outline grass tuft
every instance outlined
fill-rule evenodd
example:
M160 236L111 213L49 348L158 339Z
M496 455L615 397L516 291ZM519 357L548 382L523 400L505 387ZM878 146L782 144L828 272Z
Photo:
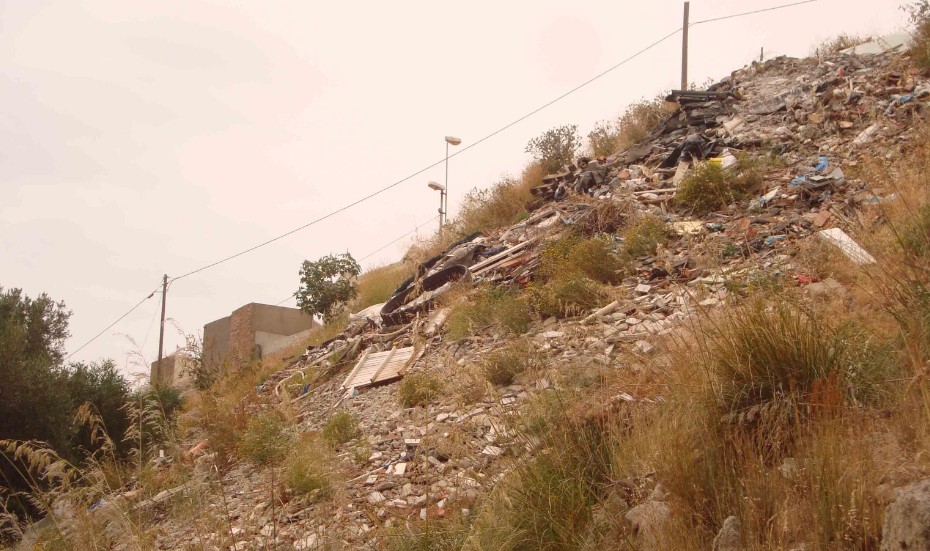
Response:
M440 392L442 387L438 378L434 375L430 373L421 371L406 375L400 384L398 390L400 403L407 408L428 405Z
M719 164L710 162L702 163L693 168L682 181L675 195L675 202L699 215L704 215L727 206L748 196L752 190L762 183L762 161L750 157L746 155L740 155L736 165L727 169L722 168Z
M336 413L329 419L320 432L320 436L332 445L336 445L343 444L357 437L359 433L358 419L349 412L342 411Z

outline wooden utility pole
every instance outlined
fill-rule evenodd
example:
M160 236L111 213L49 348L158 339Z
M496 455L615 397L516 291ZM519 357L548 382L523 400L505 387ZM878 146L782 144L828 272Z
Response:
M163 283L161 307L161 316L158 355L157 372L160 378L160 371L163 354L164 331L165 325L166 302L167 286L167 273L163 277Z
M683 39L682 46L682 53L681 86L681 90L688 90L688 62L689 18L689 6L690 2L686 1L684 4L683 18L682 35Z

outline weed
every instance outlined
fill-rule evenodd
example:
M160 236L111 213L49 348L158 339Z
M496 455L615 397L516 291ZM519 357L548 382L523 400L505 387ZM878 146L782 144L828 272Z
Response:
M482 370L488 381L495 385L502 386L511 384L519 374L536 367L538 360L536 352L531 345L524 341L519 341L504 348L491 352L486 355L482 364Z
M283 481L294 495L321 497L327 493L331 487L332 472L330 466L333 460L328 451L326 445L311 437L305 436L298 441L286 458L283 465Z
M467 300L461 300L455 304L446 322L446 336L453 341L460 340L469 336L478 328L496 325L511 334L517 335L525 333L529 329L530 316L526 302L516 292L505 287L498 286L480 288Z
M600 285L585 277L576 277L569 275L562 275L554 278L545 283L531 285L528 289L530 302L537 313L544 317L553 316L561 316L566 317L578 315L601 304L605 297L605 293Z
M239 444L239 451L242 457L259 466L265 466L279 463L285 456L289 443L289 438L285 431L287 426L283 415L276 410L268 410L257 415L250 420Z
M394 291L410 274L410 269L404 263L395 263L368 270L358 278L357 295L348 308L354 313L373 305L385 302L391 297Z
M617 150L628 148L640 142L669 114L678 109L676 104L664 101L666 94L662 93L650 100L643 99L630 105L619 119L616 126L617 132L614 144Z
M543 175L539 163L533 163L524 170L520 178L506 176L485 190L476 188L468 192L462 201L459 213L452 225L454 235L463 237L479 231L489 231L514 224L522 217L526 216L525 205L534 199L529 189L540 184Z
M320 436L331 444L336 445L343 444L357 437L359 433L358 420L355 416L348 412L342 411L334 414L327 422L321 431Z
M455 515L450 518L432 519L428 522L417 522L393 529L385 536L385 548L390 551L456 551L463 548L468 532L469 527L468 518Z
M575 223L572 227L573 232L583 237L587 237L615 233L627 225L632 213L631 203L625 200L610 199L593 201L593 206L587 215Z
M623 236L623 252L630 257L635 258L655 254L658 246L666 240L667 226L660 218L652 215L645 215L638 218L626 231Z
M872 38L866 37L841 33L841 34L823 41L811 49L811 55L814 57L822 58L837 54L841 51L864 43Z
M438 378L430 373L421 371L406 375L399 386L398 390L400 403L407 408L427 405L438 395L441 390L441 385Z
M907 12L907 13L914 30L912 34L913 38L913 44L911 50L911 54L916 65L920 68L925 70L930 68L930 1L926 0L919 0L902 8Z
M762 182L762 162L745 155L740 155L736 165L727 169L722 168L719 164L710 162L701 163L692 169L682 181L675 195L675 202L684 206L695 213L701 215L718 210L745 197Z
M586 277L601 283L615 283L619 281L622 264L613 252L610 243L605 239L598 238L584 239L573 237L561 239L550 244L544 249L541 256L540 274L544 279L555 280L581 277Z

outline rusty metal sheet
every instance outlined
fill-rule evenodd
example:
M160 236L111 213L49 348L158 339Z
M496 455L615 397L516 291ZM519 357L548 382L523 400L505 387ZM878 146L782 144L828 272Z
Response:
M417 355L413 346L404 348L394 348L388 351L372 353L368 351L361 357L342 385L342 389L360 388L400 378L404 370L415 361Z

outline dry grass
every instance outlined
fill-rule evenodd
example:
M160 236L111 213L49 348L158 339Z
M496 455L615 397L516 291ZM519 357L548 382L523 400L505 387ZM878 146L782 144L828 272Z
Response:
M334 474L331 467L333 460L325 444L314 438L306 435L295 444L283 463L283 479L286 486L294 495L306 497L311 500L320 499L329 495L332 488Z
M462 200L459 213L452 223L453 232L459 236L465 236L475 232L487 232L514 224L526 211L526 204L533 200L530 188L540 185L544 173L539 163L532 163L526 167L519 178L506 176L488 188L483 189L473 188Z
M503 348L490 352L482 360L482 371L489 382L494 385L503 386L513 383L517 376L527 371L536 369L539 364L539 357L532 345L525 341L518 341Z
M842 50L862 44L872 39L868 36L851 35L843 33L834 37L826 39L811 49L811 53L812 57L822 58L837 54Z
M385 302L391 297L394 291L412 272L409 266L402 262L398 262L368 270L358 278L358 294L348 307L351 312L357 312L373 305Z

